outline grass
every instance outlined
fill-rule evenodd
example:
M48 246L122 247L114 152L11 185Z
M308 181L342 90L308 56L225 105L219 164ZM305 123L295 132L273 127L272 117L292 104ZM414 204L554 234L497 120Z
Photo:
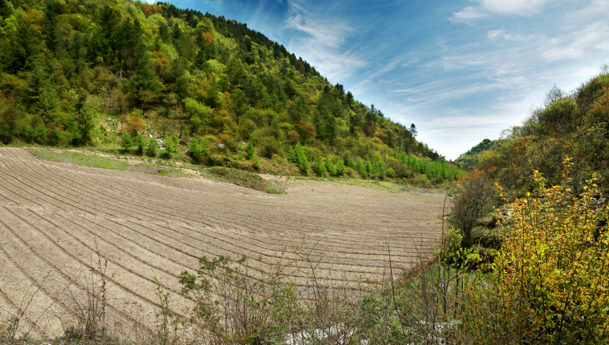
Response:
M256 173L221 167L213 167L205 169L214 179L235 184L241 186L262 191L273 194L281 194L286 191L272 182L265 180Z
M41 149L27 148L26 150L39 159L43 159L57 162L72 163L88 167L121 170L128 170L128 165L126 162L94 155L89 155L71 151L60 151Z

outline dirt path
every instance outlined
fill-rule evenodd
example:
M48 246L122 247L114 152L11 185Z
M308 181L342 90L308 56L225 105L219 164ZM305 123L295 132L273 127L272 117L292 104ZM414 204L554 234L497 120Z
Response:
M0 305L3 316L14 313L22 303L23 296L31 293L47 277L24 318L24 324L38 323L32 332L39 335L60 333L65 327L65 318L73 312L74 301L85 298L90 285L90 271L99 269L99 260L107 263L108 297L108 319L124 328L145 328L151 324L159 307L158 299L154 294L156 276L172 295L173 306L182 311L190 302L179 294L178 276L183 270L195 271L198 257L228 255L237 258L244 254L262 262L262 266L252 265L252 275L279 258L295 260L295 267L306 268L307 264L287 246L310 250L313 258L324 257L317 273L330 283L339 281L355 288L361 276L378 282L388 277L387 245L391 246L393 270L396 275L413 263L421 252L428 252L440 238L443 195L408 193L392 193L385 190L331 182L292 180L282 181L287 187L287 194L274 195L202 178L182 178L153 175L142 172L97 169L68 164L37 160L25 150L17 148L0 148ZM305 286L307 277L292 272L290 278L298 286ZM47 309L43 319L38 318Z

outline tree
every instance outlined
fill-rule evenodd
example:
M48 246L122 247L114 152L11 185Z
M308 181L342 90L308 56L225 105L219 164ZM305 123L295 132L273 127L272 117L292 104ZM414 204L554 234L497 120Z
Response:
M255 154L255 149L251 142L248 142L246 149L247 159L250 160L254 158Z
M207 132L207 128L212 125L213 118L213 114L211 108L198 102L194 99L190 98L183 99L185 113L189 117L189 121L192 127L192 132L198 134L203 134Z
M338 128L337 124L336 119L334 116L330 115L327 119L325 125L325 131L327 139L330 141L331 146L334 146L334 141L338 134Z
M73 103L73 116L75 120L76 124L76 128L78 135L78 144L86 144L90 143L91 130L93 129L94 125L94 112L90 104L87 102L88 94L84 89L80 89L78 95Z
M416 138L417 134L417 130L415 125L414 123L410 125L409 131L410 133L413 138Z
M566 96L564 92L557 87L555 83L554 86L547 92L545 97L544 104L546 107L557 101L561 100Z
M122 136L122 141L121 145L124 149L126 152L132 145L133 147L133 141L131 135L130 136L129 132L124 132Z

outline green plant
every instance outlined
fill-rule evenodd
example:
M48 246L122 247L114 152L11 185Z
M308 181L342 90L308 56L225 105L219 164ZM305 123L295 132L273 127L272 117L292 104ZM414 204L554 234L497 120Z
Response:
M129 150L130 147L133 146L133 141L131 135L130 136L129 132L124 132L122 135L122 141L121 145L125 151Z
M195 162L200 163L202 159L208 155L210 151L209 147L207 146L205 142L197 138L194 138L191 142L189 152L190 150L190 154L195 161Z
M249 278L248 260L246 256L235 261L228 257L221 256L211 260L204 257L199 260L199 269L195 275L183 271L179 281L183 285L182 292L193 299L195 306L189 310L197 338L208 339L214 343L245 344L256 344L281 342L289 324L286 319L296 318L304 313L300 306L294 286L285 280L282 275L262 272L259 280Z
M494 187L488 179L486 174L479 170L473 170L460 180L457 186L451 212L451 222L455 227L460 229L463 236L463 246L472 246L471 238L471 234L479 219L492 211L496 192ZM422 182L428 183L426 180Z
M158 145L156 141L157 140L150 138L147 143L147 147L146 152L147 156L152 157L156 157L158 148Z
M134 144L138 147L137 150L137 154L139 155L143 155L144 151L145 142L141 134L137 133L139 134L135 137Z
M336 171L335 175L338 176L343 176L345 173L345 167L344 162L340 157L336 166Z
M248 142L246 149L247 159L250 160L254 158L255 154L255 149L252 143L250 142Z
M325 162L325 169L333 176L337 175L336 171L336 167L329 157L326 157Z
M261 168L261 164L257 156L254 156L253 161L252 167L256 170L259 170Z
M472 343L545 343L594 344L606 342L609 329L609 229L607 225L607 207L598 203L600 193L593 178L587 182L581 195L574 195L569 174L570 159L566 159L562 185L546 187L544 179L537 170L533 174L534 190L510 204L511 216L500 224L503 244L494 262L488 283L483 286L472 286L467 290L466 303L462 313L463 331Z
M324 163L323 163L321 159L319 159L315 161L312 168L314 172L315 172L317 176L322 176L326 171L326 167Z
M175 344L179 344L180 338L178 332L183 324L183 322L177 314L172 311L170 304L169 292L165 292L162 288L161 284L156 277L152 277L157 285L155 290L155 294L158 298L161 309L160 311L156 313L156 327L157 335L156 333L157 340L160 345Z

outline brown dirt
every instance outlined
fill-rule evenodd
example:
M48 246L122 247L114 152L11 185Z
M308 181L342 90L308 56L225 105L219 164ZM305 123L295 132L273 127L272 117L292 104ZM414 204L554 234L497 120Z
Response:
M157 277L171 294L173 307L179 312L191 303L179 294L178 276L183 270L196 271L198 257L226 255L236 258L244 254L267 265L282 257L295 260L297 268L306 269L308 264L286 247L296 247L311 251L312 258L325 256L317 272L329 282L339 282L356 287L361 276L379 282L388 276L387 245L391 246L393 270L396 276L413 264L421 252L428 253L441 236L442 223L438 219L445 199L440 194L394 193L380 189L329 182L282 179L288 194L273 195L225 183L214 182L203 178L175 178L141 173L146 167L132 167L132 171L97 169L67 164L37 160L26 151L18 148L0 148L0 305L3 317L16 310L30 287L40 283L44 275L49 277L26 315L25 323L33 323L48 305L53 305L33 332L39 335L60 333L62 328L61 316L70 313L71 299L85 297L86 284L84 280L97 265L97 255L108 262L108 319L126 328L130 325L151 325L159 308L153 277ZM307 277L294 271L289 278L297 285L305 286ZM252 263L252 275L259 266Z

